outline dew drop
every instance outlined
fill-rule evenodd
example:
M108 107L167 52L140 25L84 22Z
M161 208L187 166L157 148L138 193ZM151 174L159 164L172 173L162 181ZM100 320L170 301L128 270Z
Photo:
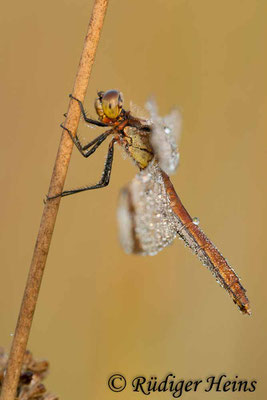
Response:
M200 221L198 217L194 217L192 221L195 225L199 225Z
M166 134L170 134L171 133L171 129L170 128L166 126L165 128L164 126L164 130Z

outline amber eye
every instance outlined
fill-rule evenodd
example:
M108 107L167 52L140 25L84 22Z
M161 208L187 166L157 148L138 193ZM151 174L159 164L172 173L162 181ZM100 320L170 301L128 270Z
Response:
M123 103L123 98L122 93L116 90L110 90L106 92L105 92L102 97L102 108L104 113L108 118L113 119L117 119L120 114L122 109Z

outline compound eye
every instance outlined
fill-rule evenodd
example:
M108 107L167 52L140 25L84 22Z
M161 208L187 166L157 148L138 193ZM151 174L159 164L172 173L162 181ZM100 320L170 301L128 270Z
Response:
M116 90L109 90L103 94L102 101L102 106L104 114L110 119L116 119L120 115L122 108L122 96L120 92Z

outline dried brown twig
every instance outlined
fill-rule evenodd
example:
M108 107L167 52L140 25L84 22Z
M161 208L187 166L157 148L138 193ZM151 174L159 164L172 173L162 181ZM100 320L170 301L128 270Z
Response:
M1 394L1 400L13 400L15 397L24 355L25 353L38 296L51 240L58 210L60 202L60 196L52 201L48 201L45 205L35 246L32 260L26 285L12 345L5 377ZM108 3L108 0L95 0L87 33L74 85L73 95L83 101L86 92L91 71ZM64 129L63 131L51 179L48 195L49 197L62 192L67 172L73 146L73 142ZM70 101L66 119L65 126L74 134L76 134L80 116L80 110L77 102Z

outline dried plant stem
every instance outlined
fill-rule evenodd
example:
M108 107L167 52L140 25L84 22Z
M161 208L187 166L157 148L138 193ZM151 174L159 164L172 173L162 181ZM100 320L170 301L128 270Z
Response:
M6 373L1 394L1 400L14 400L21 369L23 358L26 348L42 279L53 231L60 202L60 197L46 203L43 213L27 281L11 349ZM108 3L108 0L95 0L87 33L76 77L73 91L73 95L83 101L86 92L91 71ZM73 142L66 132L63 130L51 180L48 195L52 196L58 193L62 192L67 172L73 146ZM80 117L80 109L76 101L70 101L69 107L65 123L65 126L75 134L77 130Z

